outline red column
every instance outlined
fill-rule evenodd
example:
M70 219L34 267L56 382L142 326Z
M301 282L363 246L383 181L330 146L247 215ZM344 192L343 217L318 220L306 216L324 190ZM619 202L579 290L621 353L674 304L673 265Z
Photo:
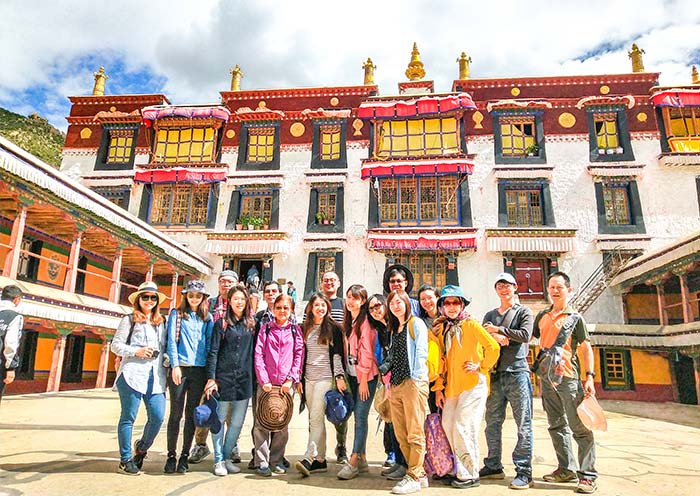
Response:
M678 275L680 283L680 289L682 305L683 317L684 323L688 323L693 321L693 316L692 309L689 302L690 298L689 289L687 283L687 278L685 274Z
M173 274L172 279L171 287L170 302L169 309L171 310L175 308L177 304L177 297L178 283L179 275L176 270Z
M667 325L668 322L667 317L667 313L665 309L665 303L663 283L655 284L657 291L657 302L658 306L659 316L660 325Z
M65 350L66 339L66 335L58 335L55 341L50 372L47 387L47 392L58 392L60 388L60 383Z
M106 382L108 369L108 362L110 345L110 341L106 340L102 346L97 378L95 388L103 388L106 386Z
M154 264L155 263L151 263L145 276L145 282L150 282L153 280Z
M26 223L26 217L29 206L25 204L21 204L17 215L13 223L9 243L10 248L6 256L5 263L3 269L3 275L12 279L16 279L19 264L21 247Z
M123 248L120 247L115 255L111 277L111 281L109 297L109 301L116 303L119 303L121 290L121 275L123 255Z
M64 291L73 293L75 290L78 272L78 265L83 231L78 231L72 244L69 257L68 264L69 265L64 283Z

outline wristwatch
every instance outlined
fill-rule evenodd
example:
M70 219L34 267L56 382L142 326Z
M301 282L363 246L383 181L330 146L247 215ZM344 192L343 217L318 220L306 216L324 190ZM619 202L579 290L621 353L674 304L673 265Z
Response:
M595 378L596 376L595 372L589 371L587 371L585 375L588 377L590 377Z

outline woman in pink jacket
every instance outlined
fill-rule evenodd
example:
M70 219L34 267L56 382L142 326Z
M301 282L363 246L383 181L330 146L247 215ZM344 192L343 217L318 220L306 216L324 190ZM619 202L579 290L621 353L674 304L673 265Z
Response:
M352 454L349 460L338 473L338 479L347 480L357 477L360 473L369 471L366 459L366 443L368 432L368 417L377 385L378 375L378 369L374 352L377 338L376 331L370 325L367 318L368 308L367 309L368 293L362 285L353 285L347 290L345 302L346 307L344 319L344 326L348 344L347 363L347 371L349 382L355 404L354 413L354 437Z
M298 325L290 320L294 307L294 302L290 296L282 294L275 299L272 311L274 319L264 324L259 331L254 352L254 365L259 389L270 392L273 386L281 386L281 392L293 395L295 385L300 384L304 352L303 336ZM288 440L288 426L271 436L271 432L262 427L255 419L253 430L253 440L255 448L255 463L259 475L270 476L273 471L278 474L287 473L283 463L286 445Z

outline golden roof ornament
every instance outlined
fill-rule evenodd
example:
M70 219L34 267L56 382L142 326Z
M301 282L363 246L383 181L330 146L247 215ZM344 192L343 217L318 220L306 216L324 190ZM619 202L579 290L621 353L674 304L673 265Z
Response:
M236 64L235 67L230 69L230 73L232 76L231 82L231 86L230 91L240 91L241 89L240 85L242 77L244 74L238 64Z
M364 69L364 85L375 85L374 76L374 70L376 69L376 65L373 64L372 60L368 57L367 61L363 64L362 68Z
M696 67L693 64L691 72L692 84L700 84L700 76Z
M459 80L465 80L470 78L470 67L469 65L472 61L471 57L467 57L466 53L462 52L460 57L457 61L459 65Z
M637 44L633 44L631 49L628 53L628 57L632 60L632 71L636 73L641 72L646 72L643 63L642 56L645 52L644 50L639 48Z
M425 72L423 64L420 59L420 54L417 47L417 43L414 42L413 48L411 56L411 60L405 73L406 77L411 81L416 81L421 79L425 77L426 72Z
M93 96L104 96L105 92L105 82L109 77L105 72L105 67L100 67L98 72L94 72L94 77L95 81L92 93Z

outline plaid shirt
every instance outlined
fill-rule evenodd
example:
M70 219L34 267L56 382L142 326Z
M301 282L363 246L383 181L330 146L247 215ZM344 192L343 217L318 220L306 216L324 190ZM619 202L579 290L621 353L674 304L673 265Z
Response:
M215 322L224 317L226 313L228 304L228 300L220 295L210 301L210 312L212 315L214 323Z

